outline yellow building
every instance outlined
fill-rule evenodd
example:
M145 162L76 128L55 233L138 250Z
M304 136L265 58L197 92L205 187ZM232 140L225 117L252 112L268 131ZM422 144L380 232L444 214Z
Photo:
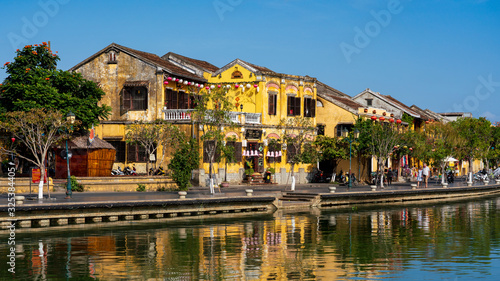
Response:
M236 163L227 163L228 170L226 174L224 161L216 163L214 172L219 184L223 179L235 183L243 181L247 161L257 173L263 173L270 168L275 169L274 183L290 183L291 166L287 161L287 155L292 151L284 146L274 144L273 139L278 140L282 139L282 132L276 128L280 120L299 116L310 119L312 126L316 126L316 79L306 76L291 75L274 72L267 68L254 65L237 59L223 67L219 68L207 62L186 57L173 53L168 53L161 57L153 54L132 49L113 43L76 65L69 70L81 73L84 78L97 82L106 94L100 102L112 106L112 112L109 120L102 120L96 131L99 137L111 143L118 150L114 167L135 166L138 172L146 173L146 162L151 159L165 161L156 164L166 167L169 161L168 157L162 157L160 148L156 155L147 155L141 146L125 144L126 126L138 121L150 122L159 119L165 120L180 127L183 131L200 141L202 131L192 118L196 96L210 90L210 87L228 87L227 98L236 105L230 115L235 127L226 127L226 144L235 146ZM199 170L194 173L195 182L201 186L207 186L208 170L207 159L202 159ZM298 183L306 183L311 166L299 164L294 166ZM200 155L204 155L204 145L200 142Z

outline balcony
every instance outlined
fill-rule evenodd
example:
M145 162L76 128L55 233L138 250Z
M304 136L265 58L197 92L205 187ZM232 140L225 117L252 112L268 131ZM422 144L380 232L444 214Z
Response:
M194 113L194 109L165 109L163 110L164 114L164 120L168 121L187 120L191 120L191 115L193 111Z
M189 121L191 120L191 116L195 109L164 109L164 120L169 121L180 121L184 120ZM229 112L229 116L232 122L236 124L241 124L241 120L240 115L245 115L245 124L261 124L261 113L255 113Z

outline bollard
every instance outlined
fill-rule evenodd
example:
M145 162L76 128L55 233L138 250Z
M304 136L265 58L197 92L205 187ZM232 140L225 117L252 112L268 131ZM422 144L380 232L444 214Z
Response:
M17 196L13 197L15 198L15 204L18 205L22 205L24 203L25 197L23 196Z
M185 191L180 191L178 192L179 198L180 199L185 199L187 194L187 192Z
M248 196L252 196L253 194L253 190L251 189L245 189L246 195Z
M336 191L336 187L335 186L331 186L329 187L330 193L335 193Z
M448 183L444 182L446 183L442 183L442 188L447 188L448 187Z
M372 191L376 191L377 187L376 185L372 185L370 186L371 190Z
M413 190L417 189L417 184L411 184L411 189Z
M487 185L489 184L489 180L484 180L484 184Z
M495 179L496 184L500 184L500 179Z

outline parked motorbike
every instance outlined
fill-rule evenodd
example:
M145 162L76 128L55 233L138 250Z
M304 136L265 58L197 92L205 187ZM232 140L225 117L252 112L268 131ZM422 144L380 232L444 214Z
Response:
M127 166L128 167L125 167L123 171L125 175L130 175L137 176L137 172L133 169L131 169L131 168Z
M148 174L153 175L162 175L162 176L166 175L166 173L163 168L162 166L159 166L157 170L155 170L152 168L149 169L150 173Z
M119 165L117 169L113 169L111 172L112 175L124 175L126 174L122 171L120 166Z
M312 181L314 183L327 183L331 181L331 176L328 175L323 172L324 171L318 170L314 175Z

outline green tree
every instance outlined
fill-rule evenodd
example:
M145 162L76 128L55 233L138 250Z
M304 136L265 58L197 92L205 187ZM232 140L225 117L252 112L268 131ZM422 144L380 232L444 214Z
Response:
M54 145L69 137L69 132L78 126L79 122L72 124L68 121L64 119L62 114L57 111L48 111L44 109L32 109L28 111L9 112L4 114L5 120L0 123L0 128L6 132L12 134L16 141L20 141L28 150L32 157L29 157L12 148L11 149L0 147L0 152L7 154L13 154L30 162L40 168L41 175L45 175L45 162L49 149ZM39 185L39 191L38 198L43 198L43 187L44 181L42 176Z
M473 167L473 163L474 159L484 159L489 151L491 139L491 123L484 116L479 118L460 118L453 122L452 125L457 132L464 140L464 142L461 146L457 147L457 154L461 159L469 160L469 179L472 179Z
M164 158L170 144L180 143L178 141L179 131L177 126L174 126L161 120L157 120L153 122L144 122L140 121L136 123L126 126L126 142L130 144L138 144L143 147L144 147L147 154L146 168L148 175L150 174L149 167L151 160L149 156L155 154L160 146L162 147L162 157L159 161L155 159L158 163L163 163Z
M421 159L433 166L439 166L441 170L441 174L444 175L446 166L446 158L453 155L456 150L456 148L462 146L464 143L463 139L453 127L451 123L444 123L434 122L425 125L424 131L417 133L421 135L417 140L424 141L423 143L419 143L417 152L420 159ZM442 175L442 183L445 183L445 177Z
M177 184L180 190L187 190L190 185L191 174L193 170L197 168L200 159L198 145L196 141L188 137L181 133L181 136L179 138L178 146L168 166L168 167L172 172L172 178Z
M283 118L278 125L277 130L282 132L280 139L286 147L287 152L286 155L287 162L291 164L292 190L295 190L295 183L294 166L300 163L314 163L318 160L319 154L317 150L313 148L314 135L316 128L314 127L310 118L298 117L291 118Z
M486 155L488 165L493 165L491 166L497 167L500 160L500 127L497 125L493 127L491 127L491 134L490 149L488 150L487 157Z
M203 149L208 157L209 165L210 192L214 194L213 177L213 163L219 162L216 156L222 155L225 148L224 144L225 132L225 127L231 128L234 127L234 123L231 119L230 112L235 106L226 98L228 88L218 85L211 85L200 91L201 93L198 97L198 99L193 117L196 122L200 126L202 133L200 138L203 142Z
M34 108L45 108L59 111L64 115L71 111L76 115L76 119L81 121L81 129L87 129L109 116L111 109L108 105L97 105L105 94L96 83L83 79L80 74L56 69L57 63L60 59L57 54L53 53L44 41L41 45L27 45L21 50L17 49L14 61L5 63L3 67L8 75L0 86L1 97L0 102L0 113L16 111L28 111Z
M379 179L380 185L383 188L383 176L384 166L387 160L392 154L394 150L394 147L401 143L402 137L402 133L403 127L390 123L371 121L364 130L360 132L360 138L365 139L367 147L369 148L371 155L375 156L377 160L377 179Z
M333 174L340 160L344 160L349 158L349 154L348 147L345 142L341 139L336 137L331 137L320 135L316 137L313 143L319 153L319 161L331 161L333 165L332 164L333 169L331 172Z

